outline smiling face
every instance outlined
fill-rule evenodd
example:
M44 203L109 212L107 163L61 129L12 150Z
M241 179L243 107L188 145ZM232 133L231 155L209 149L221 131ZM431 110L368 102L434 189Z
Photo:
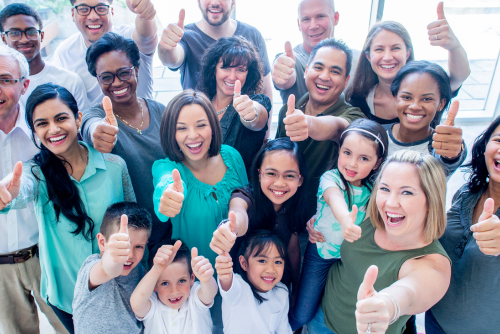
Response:
M219 26L226 22L229 18L234 7L234 0L198 0L199 7L205 20L212 26Z
M338 22L339 18L339 14L324 0L309 0L302 2L299 6L299 10L298 27L302 34L304 48L310 53L316 44L323 40L334 36L334 29Z
M25 33L22 33L20 40L16 41L12 41L9 37L2 35L3 41L10 47L22 53L26 58L30 62L36 56L40 54L40 44L44 36L44 32L41 32L36 40L30 40L27 38ZM31 16L25 15L15 15L6 19L5 23L3 24L4 28L4 31L26 31L30 29L40 29L39 25L35 18Z
M339 151L338 166L339 171L350 184L359 187L361 186L361 181L369 175L371 171L377 169L382 159L378 159L376 150L377 148L375 142L366 138L360 134L354 131L350 131L345 134L346 136Z
M273 204L276 212L280 209L282 205L296 193L298 189L298 187L302 185L303 179L296 179L300 172L296 159L287 151L272 151L266 153L261 165L259 177L261 189L264 194Z
M248 74L248 70L246 66L242 65L237 67L233 67L223 68L223 63L221 59L216 67L215 75L217 88L217 95L222 96L230 96L234 95L234 85L237 79L241 82L241 87L243 87L246 81L246 78Z
M328 47L321 47L317 52L315 56L307 67L304 75L309 94L310 100L316 104L328 107L336 103L342 93L347 86L349 80L349 76L346 77L346 68L347 56L344 51Z
M108 72L115 75L114 82L108 85L104 84L98 79L99 84L104 95L108 96L111 100L113 104L122 104L137 99L136 93L138 82L138 67L134 68L132 74L128 80L122 81L116 75L117 72L132 68L133 66L128 56L123 51L112 51L103 54L99 57L96 63L96 72L97 76Z
M17 112L17 107L21 95L25 93L29 84L29 80L25 79L9 87L0 87L0 119L4 119ZM12 57L0 56L0 79L20 79L21 75L18 62Z
M247 277L249 281L256 290L260 292L268 292L280 282L283 276L285 263L283 258L280 255L276 245L272 244L260 254L251 254L247 260L243 255L240 255L239 261L243 270L246 271Z
M415 166L408 163L402 163L392 162L384 168L377 191L376 200L376 205L384 223L386 233L389 238L394 237L399 238L403 237L408 239L421 240L423 236L428 209L427 198L420 184L420 178Z
M405 65L410 54L411 50L407 50L406 45L401 37L395 33L387 30L381 30L373 39L369 50L369 54L365 55L371 64L373 70L377 75L380 81L384 80L392 82L399 70Z
M193 162L208 158L208 153L212 138L212 130L206 113L202 106L195 104L183 106L180 112L177 120L175 137L178 145L184 156L184 161Z
M98 15L93 8L88 16L84 16L77 13L76 9L71 8L73 20L77 28L83 35L87 47L100 38L107 32L111 31L112 25L113 10L110 6L108 13L105 15ZM111 5L107 0L76 0L73 6L84 5L90 6L107 5Z
M405 128L414 132L427 131L437 111L441 111L445 104L445 100L441 98L438 84L428 73L413 73L406 76L401 83L399 90L396 97L396 106L400 122L400 126Z
M485 161L488 172L489 181L492 182L500 183L500 125L494 131L487 143L484 155L485 155Z
M185 260L179 260L181 261L172 262L161 274L155 286L154 291L156 291L161 302L165 305L172 309L180 309L189 296L191 287L194 283L195 279L194 273L190 275L188 269L188 265Z

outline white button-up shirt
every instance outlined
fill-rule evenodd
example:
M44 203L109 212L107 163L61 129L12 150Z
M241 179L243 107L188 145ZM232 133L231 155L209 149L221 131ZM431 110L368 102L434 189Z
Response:
M38 237L39 233L37 221L34 212L33 204L31 202L26 209L18 210L12 210L7 214L0 214L0 254L4 254L14 252L34 245L38 243ZM31 132L27 126L25 119L25 113L24 109L21 105L14 128L7 134L0 130L1 164L0 162L0 176L2 179L12 172L15 165L18 161L24 162L32 158L39 150L34 144L31 138Z

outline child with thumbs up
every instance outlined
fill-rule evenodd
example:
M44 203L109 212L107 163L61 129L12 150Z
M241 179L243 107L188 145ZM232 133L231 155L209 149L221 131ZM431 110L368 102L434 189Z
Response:
M106 211L100 230L97 236L100 254L94 254L88 257L79 271L75 288L75 294L73 302L73 319L76 333L143 333L143 327L141 323L137 321L130 305L130 297L135 287L144 275L144 268L140 263L144 254L152 226L151 215L143 208L132 202L122 202L111 205Z
M218 290L214 276L214 270L208 259L198 254L198 249L194 246L191 251L179 240L170 240L157 245L152 251L157 253L154 258L150 257L149 264L150 270L136 287L131 297L130 303L136 317L145 324L145 334L168 334L173 332L184 334L208 334L212 332L212 321L210 315L210 310ZM195 283L195 276L199 281Z

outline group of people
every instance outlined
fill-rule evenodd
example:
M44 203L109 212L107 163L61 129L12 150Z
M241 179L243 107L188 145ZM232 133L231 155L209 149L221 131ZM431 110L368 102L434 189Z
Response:
M0 31L5 45L0 45L0 274L0 333L39 333L36 302L57 333L297 333L306 325L308 333L416 333L415 315L426 311L426 333L489 332L500 324L495 302L498 298L500 239L500 116L475 140L470 163L460 127L454 125L459 102L451 102L470 73L467 56L444 16L443 3L438 4L436 21L427 25L430 44L448 50L448 72L435 63L414 60L411 38L402 24L390 21L377 22L370 30L361 51L352 50L333 34L340 17L332 0L303 0L299 2L297 24L304 40L294 48L286 41L285 50L270 63L262 34L250 25L230 18L236 0L198 0L203 19L184 26L185 11L157 37L154 6L150 0L127 1L127 6L136 16L134 25L114 26L112 0L71 0L73 20L79 31L58 45L51 64L40 57L44 25L38 13L26 4L12 3L0 11ZM163 65L180 72L183 91L165 105L153 100L152 60L156 48ZM446 181L462 165L470 172L469 179L454 196L450 211L445 211ZM275 140L267 139L272 111L272 83L284 99ZM308 233L307 247L301 250L299 238Z

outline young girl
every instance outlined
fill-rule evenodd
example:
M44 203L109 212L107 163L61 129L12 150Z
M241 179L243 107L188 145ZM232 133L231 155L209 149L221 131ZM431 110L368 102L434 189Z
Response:
M123 201L136 201L125 162L118 156L100 153L87 144L78 141L77 134L81 124L82 115L79 111L74 97L63 87L48 83L36 88L28 99L26 109L26 120L31 130L34 143L38 145L37 136L40 142L40 152L30 161L22 165L19 161L14 171L0 182L0 208L5 214L12 210L25 208L30 202L34 201L35 213L39 226L39 242L41 270L41 296L53 309L70 333L74 333L72 315L72 304L78 271L88 256L99 252L96 236L99 231L104 213L110 204Z
M287 277L286 247L280 237L270 231L260 230L244 240L240 248L238 258L241 268L233 275L233 261L227 252L217 257L215 267L217 271L220 291L222 298L222 315L225 334L237 333L241 334L248 333L292 333L288 320L289 298L287 287L281 281Z
M316 247L310 242L306 248L297 301L289 315L292 329L296 330L311 320L314 316L319 305L328 272L332 263L340 258L340 247L343 240L353 242L361 237L361 229L358 225L365 219L365 210L371 191L371 178L387 155L388 138L383 127L374 121L363 119L358 119L351 123L342 134L339 143L339 154L335 168L324 173L320 181L316 219L314 229L323 234L325 242L317 242Z
M234 259L241 243L241 238L236 239L232 229L241 237L248 231L263 230L274 231L284 241L289 255L294 291L298 289L300 270L300 257L299 234L308 218L305 209L305 185L307 180L305 162L298 149L297 144L285 137L270 141L261 148L254 160L250 173L250 186L233 191L229 205L230 214L227 222L223 224L214 232L211 244L211 248L219 255L233 248L231 254ZM231 228L231 218L234 222ZM231 245L236 242L235 248ZM238 262L234 266L239 267Z

